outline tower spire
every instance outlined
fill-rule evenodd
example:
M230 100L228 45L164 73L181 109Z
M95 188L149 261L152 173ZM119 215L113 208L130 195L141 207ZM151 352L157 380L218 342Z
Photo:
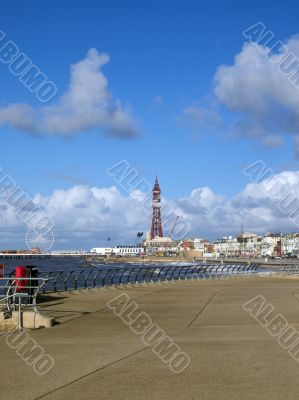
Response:
M162 223L161 220L161 193L160 186L158 181L158 177L156 175L156 177L153 190L152 205L153 210L152 219L151 233L151 237L153 240L156 236L160 237L163 237Z

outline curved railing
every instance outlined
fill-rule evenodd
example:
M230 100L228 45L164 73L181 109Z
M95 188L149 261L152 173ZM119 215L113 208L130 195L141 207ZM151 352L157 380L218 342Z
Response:
M40 271L39 276L48 280L43 289L43 293L52 292L67 291L72 290L119 285L160 282L179 280L212 278L220 278L237 276L245 276L257 272L258 264L235 264L231 265L217 264L198 264L196 265L146 266L105 267L89 270L51 271Z
M295 263L291 263L293 264L285 264L281 265L278 271L279 271L279 273L290 275L291 274L299 274L299 264Z

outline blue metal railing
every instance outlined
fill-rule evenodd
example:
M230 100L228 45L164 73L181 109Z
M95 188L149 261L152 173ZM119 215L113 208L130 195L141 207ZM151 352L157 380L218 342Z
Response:
M256 264L234 264L232 265L199 264L195 265L148 266L116 267L104 267L88 270L40 271L39 277L47 279L47 281L43 288L44 293L74 290L89 288L101 287L125 284L132 285L142 283L148 283L181 280L211 278L231 277L238 276L246 276L257 272L259 266Z

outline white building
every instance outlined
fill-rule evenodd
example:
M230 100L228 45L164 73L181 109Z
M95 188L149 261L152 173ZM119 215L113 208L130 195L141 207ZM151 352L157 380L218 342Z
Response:
M113 250L114 254L122 256L129 256L138 255L142 255L146 252L145 251L144 247L140 246L117 246L113 248Z
M240 245L240 255L243 256L247 256L252 257L256 256L260 254L261 246L261 237L257 236L255 233L247 232L243 232L238 235L237 239Z
M168 237L157 237L155 238L150 240L146 240L144 243L146 247L147 254L151 255L152 254L163 252L177 253L178 251L178 247L177 242L175 242L172 238Z
M237 239L231 236L227 236L229 237L224 237L215 241L214 244L214 252L215 252L217 256L230 256L232 257L236 255L240 254L240 244Z
M282 236L282 254L285 255L298 255L299 251L299 234L297 233L293 234L286 234Z
M277 248L278 242L280 240L280 236L274 235L268 235L268 234L264 236L261 241L261 256L263 257L272 256L274 253L275 248Z
M107 248L109 247L103 248L92 248L90 252L99 255L107 256L110 255L128 256L143 255L145 251L144 247L138 246L114 246L116 247Z
M113 248L104 248L100 247L102 248L93 248L89 251L92 253L99 255L104 255L102 256L111 255L113 252Z
M265 235L262 239L261 244L261 256L278 256L297 255L299 251L299 234L295 233L296 234L269 234L271 233Z
M255 234L250 232L243 232L236 237L231 236L223 237L219 239L214 242L214 251L217 256L224 256L233 257L238 256L251 257L259 255L260 251L261 243L261 238Z
M194 250L197 251L203 251L204 253L205 249L205 245L207 242L206 240L198 238L195 238L193 241Z

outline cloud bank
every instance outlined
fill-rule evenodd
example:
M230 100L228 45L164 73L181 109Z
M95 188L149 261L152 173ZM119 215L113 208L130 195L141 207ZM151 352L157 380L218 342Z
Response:
M61 95L57 102L50 106L33 107L28 104L14 103L0 108L0 124L8 125L16 129L30 133L49 135L59 135L70 136L77 133L87 132L93 130L99 131L109 136L124 138L130 138L136 136L139 132L137 124L128 111L121 104L119 100L114 98L109 90L108 81L102 71L102 67L109 62L109 56L104 53L100 53L95 49L90 49L87 54L85 59L71 66L69 86L65 93Z
M183 116L188 117L190 123L195 124L199 130L205 131L207 127L219 129L220 114L225 114L228 122L225 128L230 136L251 138L260 140L266 147L277 147L282 145L285 135L293 135L294 141L295 155L299 155L299 36L295 35L288 39L285 43L287 54L286 58L281 57L281 62L277 63L279 53L272 51L269 46L246 42L239 53L235 56L234 61L231 65L219 65L214 77L213 88L214 97L218 103L218 118L214 108L188 107L183 110ZM294 84L296 78L298 82Z
M137 231L148 232L151 221L151 214L142 202L142 195L136 191L126 195L122 194L116 187L102 188L77 185L67 190L56 190L49 196L36 195L34 200L54 222L55 243L54 248L59 249L71 248L88 249L95 246L106 246L107 237L111 237L111 244L135 243ZM299 171L286 171L279 174L274 175L271 181L271 188L266 181L247 184L241 192L231 198L225 198L206 187L198 188L192 191L188 197L182 198L169 202L170 207L175 211L175 215L179 215L189 221L191 228L189 236L216 239L218 236L239 233L242 221L245 229L263 234L267 231L299 231L299 227L293 223L289 213L284 212L278 205L277 199L284 196L287 188L297 200L299 209ZM27 229L25 225L11 206L0 200L0 248L10 247L14 245L18 247L25 247L24 237Z

